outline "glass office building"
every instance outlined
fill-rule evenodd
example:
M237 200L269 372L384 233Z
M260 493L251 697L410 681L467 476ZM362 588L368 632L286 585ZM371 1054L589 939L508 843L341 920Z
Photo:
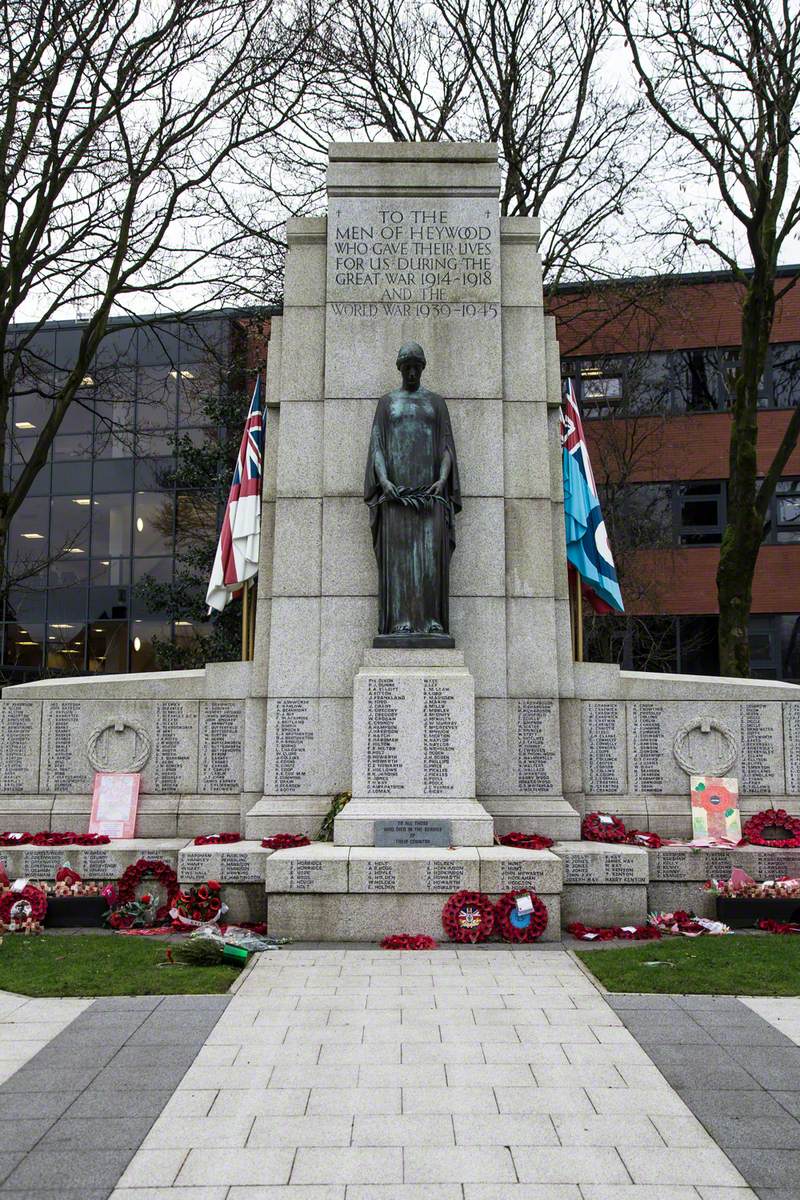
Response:
M198 506L209 505L208 524L213 526L218 517L216 503L177 489L169 478L176 436L186 435L198 444L219 435L208 413L208 402L230 385L236 348L242 344L242 326L233 314L219 313L182 323L114 322L63 421L46 463L11 523L7 551L9 587L4 605L2 629L3 676L7 682L21 682L46 675L114 673L155 669L154 638L179 641L194 634L188 622L174 622L169 612L148 610L136 587L145 576L171 583L176 555L189 520L197 526ZM60 374L71 368L82 331L81 322L51 322L35 336L8 415L7 482L22 471L52 406L52 392Z

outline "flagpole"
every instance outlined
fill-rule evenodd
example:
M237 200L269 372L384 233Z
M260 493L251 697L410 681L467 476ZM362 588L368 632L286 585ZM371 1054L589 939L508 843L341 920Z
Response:
M241 653L242 661L249 661L249 580L244 582L242 602L242 621L241 644Z
M575 660L578 662L583 662L583 612L582 589L582 581L579 573L575 570L576 596L576 649Z

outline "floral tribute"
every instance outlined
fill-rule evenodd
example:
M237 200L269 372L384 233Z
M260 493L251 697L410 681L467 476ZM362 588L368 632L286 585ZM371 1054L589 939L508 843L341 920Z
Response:
M464 890L451 895L444 905L442 912L442 925L450 940L463 943L473 943L487 940L493 931L495 918L495 908L488 896L481 892Z
M47 910L47 898L44 892L31 884L27 884L19 891L7 891L0 895L0 925L8 927L11 932L38 933Z
M593 812L584 817L581 826L581 836L583 840L605 843L624 843L627 835L624 823L618 818L609 814Z
M175 870L164 861L140 859L127 868L120 880L116 890L116 901L106 914L105 919L111 928L124 930L148 927L163 923L168 919L172 900L179 889ZM165 892L166 902L159 903L160 898L149 892L137 896L137 890L145 879L153 879Z
M438 945L435 939L427 935L403 933L386 936L380 943L381 949L392 950L429 950L436 949Z
M528 891L522 890L509 892L499 897L495 905L495 928L506 942L527 943L538 940L545 931L548 921L548 911L539 897ZM532 911L519 911L516 900L521 897L528 897L532 903Z
M683 910L677 910L673 912L652 913L648 915L648 923L666 933L691 937L696 937L704 934L721 935L731 933L731 929L722 922L698 917L693 913Z
M755 845L779 848L800 848L800 819L795 818L782 809L769 809L758 812L745 823L743 830L743 841Z
M30 844L41 847L58 847L71 845L92 846L110 843L110 839L107 835L99 834L80 834L73 832L58 833L46 831L42 831L34 834L28 832L16 833L7 831L0 834L0 846L13 846Z
M264 838L261 843L262 847L276 850L301 847L311 844L310 840L306 835L300 834L280 833L268 838Z
M657 849L662 847L666 842L655 832L639 830L632 830L627 832L625 840L627 844L636 845L649 849Z
M235 843L242 840L239 832L222 832L205 835L200 835L194 838L194 845L200 846L211 845L222 845Z
M174 922L181 926L202 924L217 921L223 911L220 882L214 880L210 880L197 886L179 890L175 895L170 913Z
M786 877L759 883L754 880L741 869L735 867L730 880L711 879L704 884L704 888L712 894L732 899L789 899L800 898L800 879Z
M95 896L101 895L102 886L99 882L84 881L81 875L66 864L56 871L55 882L43 881L37 881L35 886L47 895L59 898L72 897Z
M567 926L567 930L575 939L591 941L595 940L606 941L618 939L629 940L659 940L662 934L659 928L647 924L643 925L601 927L587 926L580 922L572 922Z
M510 847L531 850L537 850L546 849L553 845L553 839L542 835L524 833L516 831L497 837L498 844Z
M765 932L782 935L800 934L800 924L779 922L773 919L763 918L758 921L758 928Z

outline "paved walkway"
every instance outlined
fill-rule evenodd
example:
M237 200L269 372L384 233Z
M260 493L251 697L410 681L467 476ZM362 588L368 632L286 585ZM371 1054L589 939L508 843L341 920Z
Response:
M799 1200L800 1163L795 1177L793 1104L800 1093L800 1001L740 1001L733 998L614 997L602 995L563 949L541 949L443 948L428 955L363 949L289 949L260 956L234 996L21 1002L5 1014L6 1023L27 1010L49 1044L0 1086L0 1196L15 1200L215 1200L756 1200ZM765 1162L783 1163L779 1176L762 1177ZM771 1073L784 1070L782 1098ZM8 1132L17 1137L16 1150L6 1146Z

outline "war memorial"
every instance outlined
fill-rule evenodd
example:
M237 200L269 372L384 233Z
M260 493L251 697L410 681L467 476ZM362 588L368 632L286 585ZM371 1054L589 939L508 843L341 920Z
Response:
M499 216L497 148L492 144L334 144L329 152L327 217L290 221L283 316L273 321L269 353L261 546L254 659L192 671L36 682L4 689L0 707L0 829L86 830L96 771L138 771L143 776L135 839L69 851L73 869L92 879L114 879L140 857L169 862L183 883L219 878L233 918L268 920L270 933L298 940L375 940L402 930L440 935L443 902L462 888L498 895L516 887L535 891L548 909L547 941L573 920L602 925L643 920L649 909L714 911L702 883L740 863L757 881L796 873L797 850L616 846L580 840L581 817L597 809L674 840L691 838L689 778L697 773L738 777L743 818L771 805L796 813L800 804L800 691L785 683L620 671L615 665L573 662L565 550L559 417L561 380L554 321L544 314L536 219ZM0 849L9 877L53 878L64 850L23 845ZM550 850L523 850L496 844L495 836L514 830L554 838ZM335 794L353 793L336 818L332 842L313 841ZM195 835L238 828L245 839L229 846L197 847ZM277 833L306 833L311 845L271 851L260 840Z

